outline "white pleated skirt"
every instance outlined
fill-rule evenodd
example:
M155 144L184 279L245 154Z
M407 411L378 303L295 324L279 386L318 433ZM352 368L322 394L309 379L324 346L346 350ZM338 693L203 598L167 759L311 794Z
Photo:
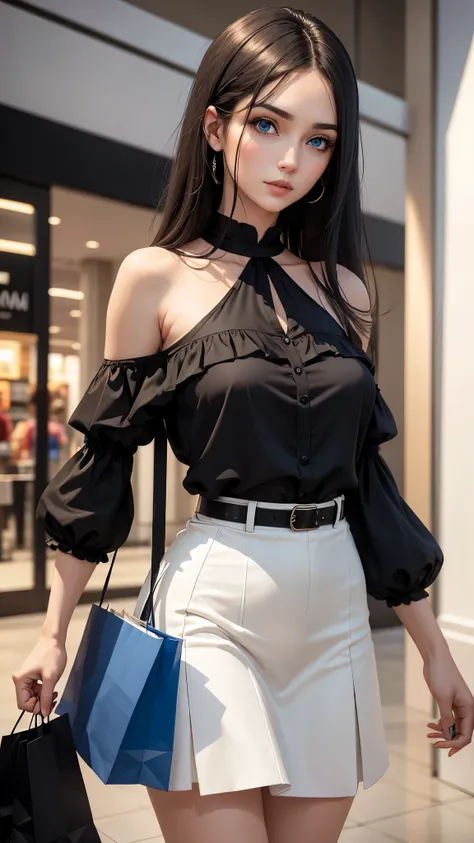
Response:
M155 621L160 630L183 639L175 738L169 790L189 790L196 781L202 795L267 786L273 795L308 797L355 796L360 781L366 789L378 781L388 768L388 755L363 568L347 520L300 533L287 528L235 524L195 513L164 554L155 596ZM149 591L149 580L145 581L135 611L140 614ZM289 507L260 502L258 506ZM235 498L222 497L225 501L243 503Z

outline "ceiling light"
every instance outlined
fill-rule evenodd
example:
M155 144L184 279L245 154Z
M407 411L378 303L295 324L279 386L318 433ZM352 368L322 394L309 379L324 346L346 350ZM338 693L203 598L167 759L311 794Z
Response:
M81 314L81 311L79 310L71 310L69 314L71 317L76 318L80 318Z
M73 350L80 350L81 348L81 343L77 342L73 342L71 346Z
M52 334L56 334L60 332L60 327L56 326L50 326L49 328L49 332Z
M61 372L63 365L63 355L59 353L50 353L48 356L48 360L51 370L55 370L57 372Z
M80 343L77 343L70 340L62 339L51 339L49 342L50 347L65 347L70 348L76 350L80 350L76 347L79 346L80 348Z
M34 256L36 253L36 247L32 244L23 242L0 239L0 251L5 252L17 254L29 255Z
M50 225L55 226L59 225L61 222L61 218L60 218L56 216L50 216L48 220L48 221Z
M98 249L100 246L99 242L94 240L88 240L90 241L86 241L85 246L90 249Z
M3 210L31 215L35 213L35 209L33 205L21 202L14 201L3 198L0 198L0 210Z
M48 290L49 296L56 297L77 300L83 300L85 296L82 291L74 290L66 288L60 288L52 287Z

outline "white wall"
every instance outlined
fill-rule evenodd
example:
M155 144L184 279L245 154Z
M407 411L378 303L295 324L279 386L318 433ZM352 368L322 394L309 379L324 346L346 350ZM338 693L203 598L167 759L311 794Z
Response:
M437 446L437 485L438 493L437 516L441 544L445 553L445 566L440 576L437 591L440 614L439 622L456 662L470 688L474 693L474 542L472 529L474 498L474 354L472 345L474 302L474 274L472 252L474 195L474 123L473 114L474 92L474 5L471 0L438 0L437 72L437 216L436 237L437 325L439 342L437 346L437 380L439 427ZM449 759L444 752L438 755L439 777L474 794L474 744Z
M170 156L173 149L173 135L183 112L190 78L119 49L9 6L0 5L0 101L9 106L150 151Z
M362 205L365 212L404 225L405 217L406 150L406 139L402 136L362 121L361 125L363 160L362 197Z
M108 36L156 57L174 63L195 73L209 41L198 34L155 15L136 9L130 4L121 0L33 0L32 5L54 14L63 19L88 28L92 31Z
M92 37L0 2L0 101L6 105L165 156L172 156L178 126L184 109L191 80L190 76ZM407 112L403 100L360 83L362 131L365 150L364 209L371 213L399 223L404 223L405 165L404 158ZM204 38L117 0L36 0L36 4L98 32L194 72L208 43Z

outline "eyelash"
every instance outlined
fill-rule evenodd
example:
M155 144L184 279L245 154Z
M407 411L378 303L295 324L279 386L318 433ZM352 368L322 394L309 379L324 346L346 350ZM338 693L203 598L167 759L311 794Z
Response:
M266 122L272 125L277 132L277 127L275 123L272 119L264 117L259 117L249 121L249 124L252 128L256 132L261 135L271 134L270 133L261 131L257 128L258 123L262 122ZM331 140L328 137L320 135L322 136L316 136L310 139L310 141L319 140L324 140L328 146L324 149L321 149L317 147L311 147L315 150L321 152L325 152L331 148L335 145L335 141Z

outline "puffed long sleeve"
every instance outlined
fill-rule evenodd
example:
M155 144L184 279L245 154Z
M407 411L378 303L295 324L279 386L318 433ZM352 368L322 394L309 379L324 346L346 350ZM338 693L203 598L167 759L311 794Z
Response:
M366 579L368 593L376 599L385 600L389 607L410 603L428 597L426 589L437 578L443 563L443 554L435 538L400 495L396 482L386 462L379 452L381 444L397 436L396 422L377 385L374 408L358 463L358 488L347 496L347 516L353 537L361 559Z
M75 557L95 563L108 561L108 554L121 546L127 539L133 522L134 508L131 480L134 454L138 446L151 443L164 423L163 416L164 407L171 400L172 392L165 389L165 374L159 354L128 360L104 360L69 421L71 426L85 435L84 446L66 462L46 488L39 501L36 514L47 535L46 542L51 548L73 553Z

